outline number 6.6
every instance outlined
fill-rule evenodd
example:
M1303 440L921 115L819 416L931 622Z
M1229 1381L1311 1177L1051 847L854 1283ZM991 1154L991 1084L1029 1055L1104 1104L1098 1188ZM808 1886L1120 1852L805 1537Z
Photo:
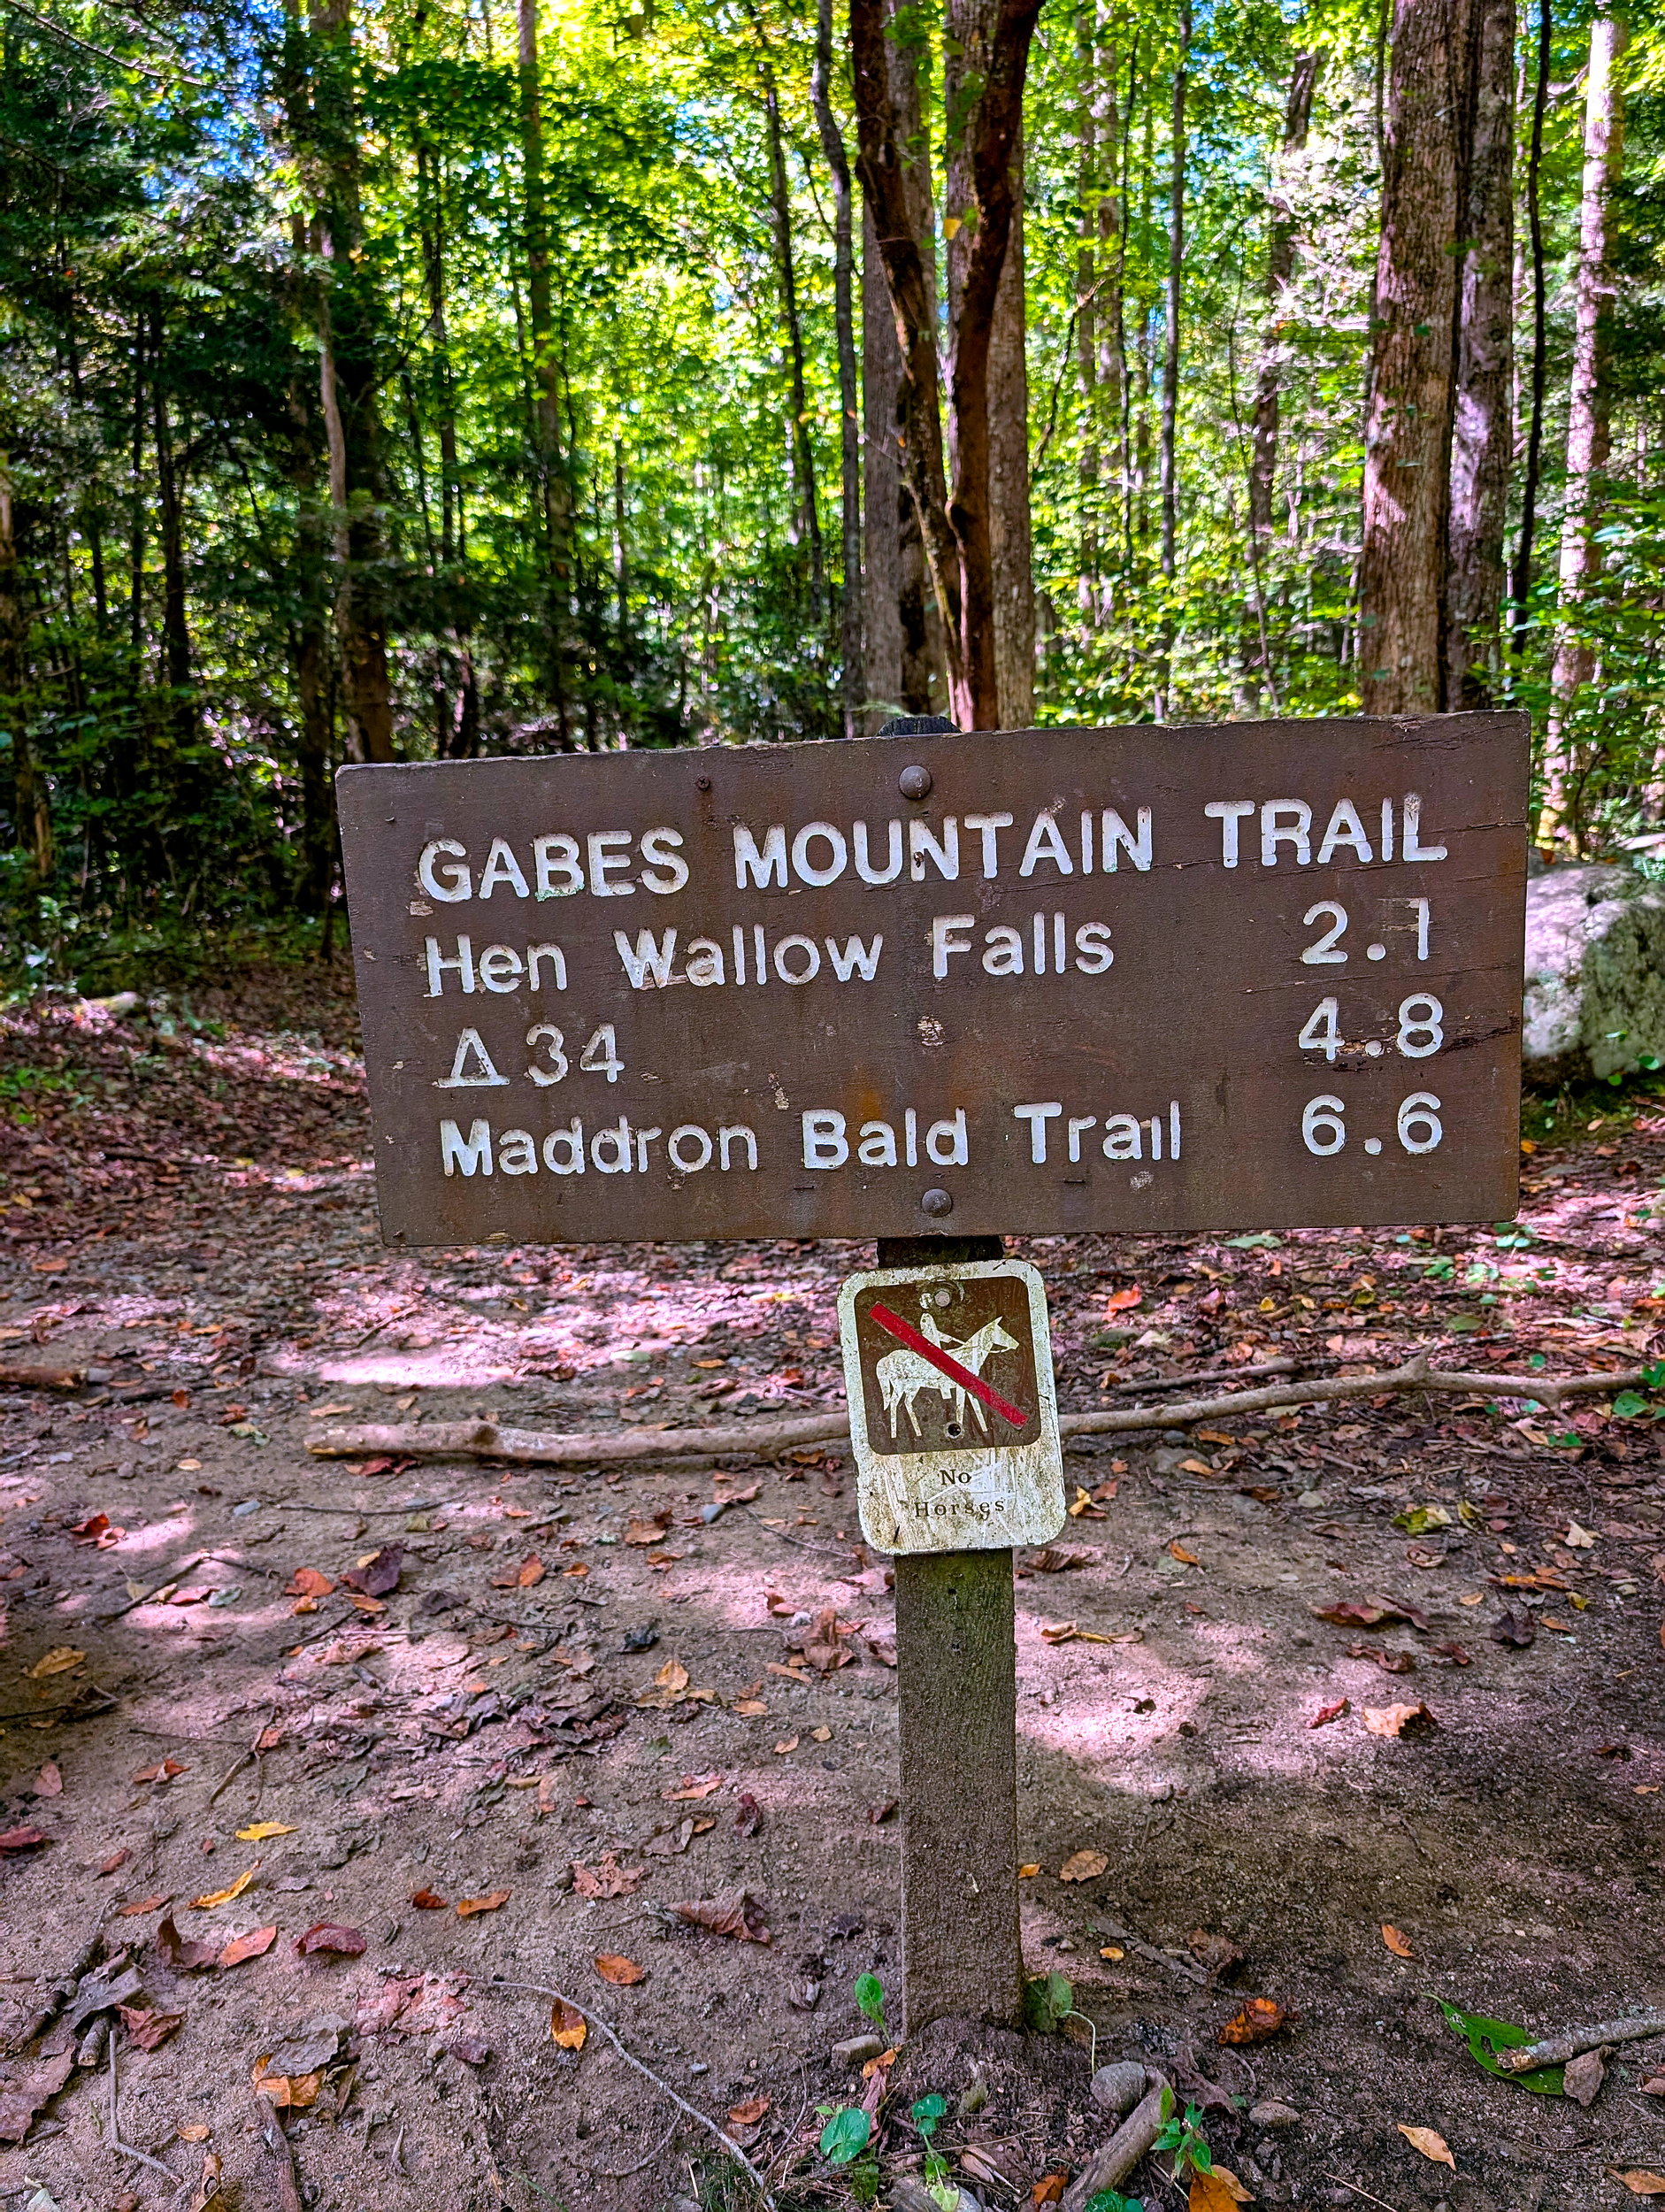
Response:
M1397 1109L1396 1133L1400 1144L1408 1154L1418 1156L1432 1152L1442 1141L1444 1132L1439 1115L1441 1102L1431 1093L1418 1091L1403 1099ZM1301 1134L1308 1151L1318 1157L1331 1157L1345 1148L1347 1133L1345 1121L1346 1102L1334 1094L1321 1094L1309 1101L1301 1113ZM1367 1141L1366 1149L1380 1148Z

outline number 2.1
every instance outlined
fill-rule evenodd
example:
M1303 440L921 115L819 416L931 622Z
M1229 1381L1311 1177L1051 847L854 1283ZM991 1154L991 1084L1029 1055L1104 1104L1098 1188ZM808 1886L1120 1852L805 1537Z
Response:
M1340 941L1349 926L1348 911L1338 902L1326 901L1315 903L1303 917L1303 926L1311 927L1324 920L1329 925L1300 956L1303 965L1347 964L1350 954L1340 947ZM1430 925L1430 902L1424 898L1412 898L1393 903L1404 903L1415 910L1416 932L1416 959L1425 962L1429 956ZM1367 948L1367 957L1377 961L1385 956L1386 946L1374 943Z

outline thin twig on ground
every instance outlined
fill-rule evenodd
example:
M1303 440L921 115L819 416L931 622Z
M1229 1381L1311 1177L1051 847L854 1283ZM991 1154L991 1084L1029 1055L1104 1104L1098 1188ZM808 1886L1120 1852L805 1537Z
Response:
M108 2044L108 2129L109 2147L119 2154L134 2160L162 2174L174 2188L177 2200L181 2200L192 2185L188 2177L183 2178L170 2167L150 2154L121 2141L118 2125L118 2075L117 2039L113 2025Z
M535 1994L566 2005L608 2040L625 2062L647 2079L678 2109L713 2136L751 2178L763 2204L776 2212L776 2200L763 2177L740 2146L717 2122L685 2100L660 2075L633 2054L606 2022L560 1990L493 1977L491 1987Z
M1395 2212L1395 2208L1370 2191L1341 2176L1325 2170L1329 2178L1338 2183L1343 2187L1382 2208L1384 2212Z
M1110 1386L1116 1395L1130 1391L1167 1389L1221 1380L1240 1379L1271 1375L1293 1373L1303 1368L1337 1364L1336 1356L1325 1355L1309 1358L1283 1357L1241 1366L1226 1366L1163 1377L1153 1376L1116 1383Z
M1147 1961L1167 1968L1196 1985L1207 1986L1208 1978L1205 1970L1193 1962L1162 1951L1148 1944L1134 1933L1100 1913L1094 1916L1093 1926Z
M1665 2034L1665 2010L1652 2010L1620 2019L1575 2029L1515 2048L1497 2051L1497 2062L1504 2071L1514 2074L1567 2062L1584 2053L1605 2046Z
M644 2170L658 2158L668 2147L683 2124L680 2119L676 2119L656 2145L643 2157L623 2169L606 2169L592 2165L585 2165L582 2170L595 2177L612 2179L626 2178Z

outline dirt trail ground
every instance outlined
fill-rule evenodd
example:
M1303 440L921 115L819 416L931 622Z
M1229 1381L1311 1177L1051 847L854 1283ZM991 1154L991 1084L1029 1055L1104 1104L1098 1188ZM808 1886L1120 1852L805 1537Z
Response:
M66 1971L127 1972L113 2093L108 2059L61 2019L0 2075L0 2201L43 2212L196 2202L219 2159L223 2212L642 2211L748 2201L696 2130L603 2047L558 2047L546 1997L493 1990L492 1977L565 1990L785 2180L783 2205L848 2205L849 2187L812 2155L817 2106L863 2094L832 2046L862 2030L854 1978L897 1969L894 1681L886 1564L861 1547L848 1466L832 1451L694 1471L551 1473L469 1463L331 1464L303 1444L323 1420L500 1418L562 1431L738 1419L837 1403L833 1295L871 1248L791 1244L385 1254L376 1239L350 1000L314 972L153 1013L12 1015L0 1028L0 1363L89 1370L79 1389L1 1389L0 2022L15 2037ZM1665 2039L1618 2050L1590 2108L1487 2078L1443 2024L1433 1997L1546 2031L1665 2003L1664 1432L1601 1397L1571 1417L1409 1396L1072 1453L1077 1515L1056 1547L1018 1563L1024 1940L1032 1970L1067 1975L1099 2048L1177 2070L1219 2155L1259 2202L1550 2212L1638 2201L1609 2171L1664 2168ZM1093 1238L1022 1244L1048 1280L1065 1407L1132 1402L1129 1381L1303 1353L1343 1371L1428 1346L1445 1364L1569 1372L1639 1364L1661 1348L1664 1124L1607 1123L1531 1158L1523 1232L1315 1233L1188 1243ZM1086 2098L1086 2045L1064 2038L943 2135L983 2203L1019 2205L1109 2131ZM1297 2016L1276 2039L1229 2049L1218 2029L1257 1994ZM290 2084L287 2153L250 2079L260 2062ZM675 1908L713 1900L756 1939L702 1930ZM883 2171L920 2149L894 2097ZM1371 1715L1423 1701L1432 1718L1391 1736ZM1127 2186L1167 2207L1181 2198L1148 2164ZM1400 2124L1443 2137L1455 2170L1420 2152ZM1268 2099L1299 2116L1274 2127L1247 2116ZM958 2100L966 2062L925 2084Z

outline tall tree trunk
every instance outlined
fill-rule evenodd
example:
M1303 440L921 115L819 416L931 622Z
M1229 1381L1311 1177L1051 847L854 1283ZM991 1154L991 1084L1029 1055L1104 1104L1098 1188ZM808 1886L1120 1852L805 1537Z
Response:
M1034 718L1035 614L1030 484L1022 132L1013 154L1014 203L1009 242L996 296L988 377L989 449L989 503L994 593L994 622L999 726L1014 729L1030 726Z
M472 650L472 610L466 586L466 527L458 459L456 417L456 381L449 349L444 180L443 160L431 150L418 149L418 196L421 212L424 280L427 297L429 341L433 349L435 410L441 475L441 594L457 667L452 717L440 749L441 757L472 757L478 749L480 717L477 675Z
M1170 117L1169 253L1164 299L1164 349L1162 393L1159 465L1161 515L1160 565L1163 577L1172 585L1178 572L1177 537L1178 499L1177 440L1184 274L1188 66L1192 24L1191 0L1179 0ZM1159 680L1159 716L1171 720L1174 708L1171 655L1175 627L1171 600L1164 615Z
M1079 503L1078 603L1084 627L1089 632L1097 627L1100 601L1100 510L1102 465L1097 345L1097 246L1103 195L1095 103L1101 89L1095 40L1096 0L1077 0L1076 61L1079 83L1076 123L1078 235L1075 278L1076 303L1076 359L1079 399L1078 484Z
M1457 277L1457 318L1444 626L1445 676L1442 702L1450 710L1490 705L1500 670L1500 620L1504 590L1505 537L1512 447L1510 396L1513 373L1513 243L1515 0L1470 0L1469 134L1466 149L1464 250Z
M763 90L770 180L770 201L786 340L790 411L788 452L793 479L795 533L801 534L809 550L812 611L818 625L825 599L825 578L812 442L810 435L805 370L805 349L792 236L793 224L777 77L760 20L753 10Z
M1395 0L1385 116L1380 236L1376 278L1371 386L1367 421L1360 584L1361 689L1366 714L1393 715L1439 711L1443 703L1442 639L1456 291L1452 249L1464 214L1460 156L1465 88L1465 13L1444 0Z
M1595 653L1581 632L1581 610L1602 565L1597 533L1601 476L1610 451L1609 396L1605 378L1614 288L1607 252L1608 203L1621 168L1623 110L1616 70L1627 36L1623 24L1605 8L1592 19L1586 78L1579 241L1575 288L1575 322L1566 451L1566 493L1560 557L1559 615L1545 759L1546 797L1539 826L1540 844L1561 839L1577 851L1584 840L1573 752L1566 735L1566 720L1594 672Z
M1552 0L1538 0L1537 56L1525 192L1528 220L1532 292L1532 352L1525 453L1523 471L1520 528L1510 587L1513 612L1510 645L1516 657L1523 649L1527 632L1538 500L1541 480L1543 423L1547 378L1547 284L1541 198L1541 177L1544 127L1548 96L1553 41Z
M863 647L861 397L855 345L853 288L854 240L850 167L845 143L832 106L832 0L817 0L817 36L811 91L823 150L832 179L834 196L834 307L840 391L842 587L840 599L840 648L844 735L848 738L859 734L859 710L866 692Z
M192 679L183 549L183 485L177 460L166 399L158 377L152 379L153 424L163 565L162 641L162 680L171 694L167 717L181 746L196 742L197 720ZM158 329L158 364L162 349Z
M518 49L524 220L536 475L544 541L545 575L545 651L547 687L564 750L572 741L567 677L568 647L575 575L572 524L572 493L562 450L559 403L559 358L553 311L538 31L538 0L518 0Z
M335 598L350 743L357 758L384 763L394 758L391 696L387 665L381 437L377 393L380 367L377 305L364 258L350 0L315 0L311 19L313 95L309 132L319 215L318 243L329 274L318 289L320 395L330 434L332 495L339 511L336 528L345 553Z
M27 623L15 537L12 485L8 456L0 452L0 724L11 749L14 844L26 856L34 881L42 885L51 875L54 860L52 826L47 788L34 752L27 700Z
M1288 88L1280 156L1274 168L1270 195L1266 277L1266 316L1253 417L1250 483L1251 527L1262 560L1273 531L1272 510L1279 437L1281 391L1289 352L1284 337L1290 309L1288 296L1293 274L1296 222L1291 199L1293 174L1307 143L1315 91L1323 57L1316 50L1296 55Z
M1011 165L1021 124L1024 81L1040 0L950 0L948 29L955 82L944 89L951 119L950 164L960 163L968 196L950 203L950 219L973 231L962 270L957 312L950 313L948 388L954 460L953 489L949 495L938 388L939 358L919 242L908 209L882 0L852 0L850 18L863 185L871 204L904 363L902 415L903 470L919 518L934 591L942 614L952 715L962 727L994 727L999 716L998 671L994 650L993 546L990 512L989 365L997 293L1009 240L1014 201Z

